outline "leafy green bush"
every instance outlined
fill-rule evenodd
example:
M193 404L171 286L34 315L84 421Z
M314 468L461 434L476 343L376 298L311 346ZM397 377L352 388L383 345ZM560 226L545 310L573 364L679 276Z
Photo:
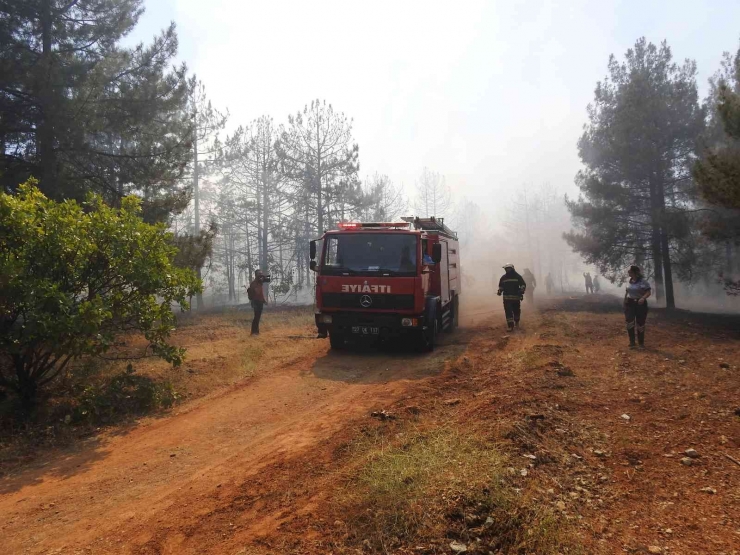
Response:
M162 408L170 408L179 398L171 383L156 381L148 377L135 374L129 365L129 370L117 374L102 383L88 384L75 396L77 403L72 416L73 422L110 422L128 416L144 414Z
M187 299L202 288L193 271L176 267L173 263L177 250L171 243L172 236L163 225L149 225L142 220L140 200L132 196L122 199L120 208L108 207L99 196L90 196L83 205L73 201L55 202L46 198L31 181L20 187L17 195L0 194L0 388L15 392L27 411L35 405L39 389L49 385L67 369L70 362L85 356L105 353L120 333L140 332L148 340L151 351L176 366L182 362L184 350L168 344L168 338L175 326L174 303L186 310Z

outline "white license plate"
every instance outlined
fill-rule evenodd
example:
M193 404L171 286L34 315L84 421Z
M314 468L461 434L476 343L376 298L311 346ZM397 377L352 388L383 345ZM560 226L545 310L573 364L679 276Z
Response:
M352 326L352 334L369 335L379 335L379 327L356 326Z

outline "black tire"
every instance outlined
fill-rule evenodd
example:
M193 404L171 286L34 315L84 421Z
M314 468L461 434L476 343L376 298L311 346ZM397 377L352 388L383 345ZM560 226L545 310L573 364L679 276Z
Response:
M427 327L427 329L421 331L418 344L418 350L421 352L432 352L435 348L437 337L439 330L439 321L435 316L431 321Z
M331 349L336 350L341 350L345 348L345 339L343 334L335 333L330 333L329 336Z

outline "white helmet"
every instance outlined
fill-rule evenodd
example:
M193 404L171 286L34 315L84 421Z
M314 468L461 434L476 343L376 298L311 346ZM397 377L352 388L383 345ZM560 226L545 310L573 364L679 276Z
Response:
M510 269L508 268L514 269L514 265L512 263L508 263L503 266L504 269Z

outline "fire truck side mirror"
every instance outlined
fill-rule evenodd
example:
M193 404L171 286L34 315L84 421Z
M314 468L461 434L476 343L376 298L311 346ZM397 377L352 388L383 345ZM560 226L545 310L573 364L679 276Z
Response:
M435 264L439 264L441 262L442 256L442 244L440 243L434 243L432 247L432 259Z
M311 260L310 263L310 270L315 271L317 271L317 264L315 260Z
M312 260L316 259L317 249L316 241L310 241L310 259Z

